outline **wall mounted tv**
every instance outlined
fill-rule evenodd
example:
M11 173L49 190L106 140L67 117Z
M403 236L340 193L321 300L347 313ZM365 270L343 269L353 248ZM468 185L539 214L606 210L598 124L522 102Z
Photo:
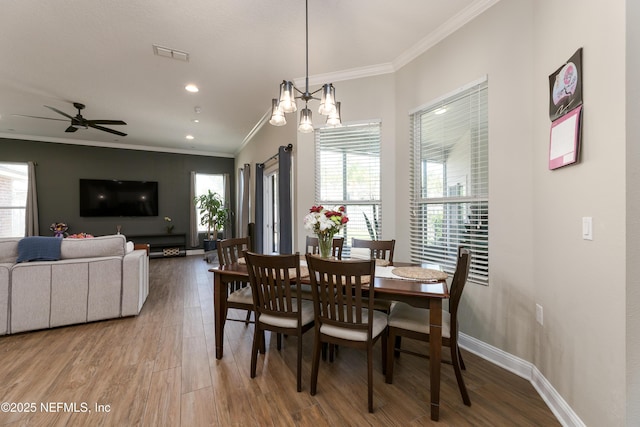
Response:
M132 181L112 180L80 179L80 217L125 217L158 216L158 183L153 181Z

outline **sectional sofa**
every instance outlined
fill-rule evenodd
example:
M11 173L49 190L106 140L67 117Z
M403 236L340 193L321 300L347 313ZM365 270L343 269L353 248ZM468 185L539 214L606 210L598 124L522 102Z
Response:
M127 243L124 234L84 239L60 239L58 260L17 262L19 256L23 256L24 244L19 245L21 238L10 238L0 239L0 335L135 315L139 314L149 292L149 258L146 250L134 250L132 242Z

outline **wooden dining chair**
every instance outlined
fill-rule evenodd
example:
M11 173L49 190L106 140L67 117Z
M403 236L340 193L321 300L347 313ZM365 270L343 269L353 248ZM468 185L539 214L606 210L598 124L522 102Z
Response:
M395 244L395 240L366 240L354 238L352 240L352 248L365 248L369 249L371 258L378 260L377 265L393 265L393 259Z
M332 256L338 259L342 259L343 246L344 242L344 237L334 237L332 245ZM319 245L317 237L306 236L306 253L319 254Z
M250 322L251 314L253 310L253 298L249 282L243 281L236 281L229 283L228 289L227 308L232 308L242 310L247 310L246 318L243 320L228 318L225 313L226 320L239 321L243 321L247 326ZM249 237L243 237L241 238L233 238L217 240L217 248L218 258L220 266L230 265L244 260L244 253L250 249Z
M368 290L372 298L375 290L368 285L375 277L375 260L356 260L344 261L322 258L308 254L306 256L312 288L315 317L315 336L313 350L311 386L311 395L316 395L321 348L324 343L363 349L367 351L368 405L369 412L373 412L373 347L377 340L382 336L382 359L384 368L386 360L386 337L387 315L373 309L373 298L365 300L363 296Z
M369 257L376 260L376 265L385 266L393 265L393 259L395 244L395 240L367 240L352 238L352 248L365 248L369 250ZM374 309L387 313L389 313L394 302L386 300L374 300Z
M470 406L471 402L463 379L461 370L465 368L458 345L458 322L457 317L461 296L468 278L471 257L468 249L461 248L458 252L457 265L451 284L450 290L449 311L442 311L442 345L451 348L451 360L464 405ZM388 327L386 383L392 383L393 377L394 355L400 352L426 357L420 354L399 348L400 340L396 340L397 336L429 342L430 336L429 318L430 314L428 309L415 308L405 303L396 303L389 314Z
M300 257L298 253L291 255L263 255L247 252L245 256L253 296L255 313L255 325L251 357L251 379L256 377L257 357L259 349L264 347L264 331L271 331L277 333L277 350L281 349L281 334L297 336L297 392L301 391L302 336L305 332L313 327L314 319L313 301L302 300L300 284Z

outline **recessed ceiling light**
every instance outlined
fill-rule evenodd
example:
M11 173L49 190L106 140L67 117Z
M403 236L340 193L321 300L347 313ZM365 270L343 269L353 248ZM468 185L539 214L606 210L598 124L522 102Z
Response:
M185 89L189 92L196 93L200 90L199 89L195 84L189 84L185 86Z
M195 139L194 138L194 136L192 135L188 135L187 134L186 139L191 140Z
M199 123L199 119L192 119L192 122L197 123Z

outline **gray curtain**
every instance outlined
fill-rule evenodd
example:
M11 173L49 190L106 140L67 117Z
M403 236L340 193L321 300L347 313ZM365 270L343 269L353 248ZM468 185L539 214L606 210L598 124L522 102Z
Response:
M256 163L255 198L255 239L254 237L255 244L254 251L258 253L263 253L264 218L264 203L263 186L264 164Z
M249 213L249 202L250 180L250 164L245 164L243 168L239 169L239 173L238 180L239 184L238 191L238 198L237 233L240 238L248 235Z
M225 207L229 208L231 204L230 201L231 200L230 193L230 178L229 174L224 174L224 197ZM231 211L229 217L228 215L224 227L224 234L223 238L230 238L234 235L233 231L232 220L233 212Z
M39 235L39 226L38 209L36 185L35 164L34 162L28 162L28 186L25 219L25 236L35 236Z
M190 216L189 225L190 243L191 247L198 247L200 243L198 233L198 228L196 212L196 208L194 203L195 195L195 188L196 172L192 171L190 174Z
M278 185L279 205L279 254L292 254L293 240L292 232L293 228L292 219L292 206L291 183L291 157L292 145L279 147L278 155L279 171Z

